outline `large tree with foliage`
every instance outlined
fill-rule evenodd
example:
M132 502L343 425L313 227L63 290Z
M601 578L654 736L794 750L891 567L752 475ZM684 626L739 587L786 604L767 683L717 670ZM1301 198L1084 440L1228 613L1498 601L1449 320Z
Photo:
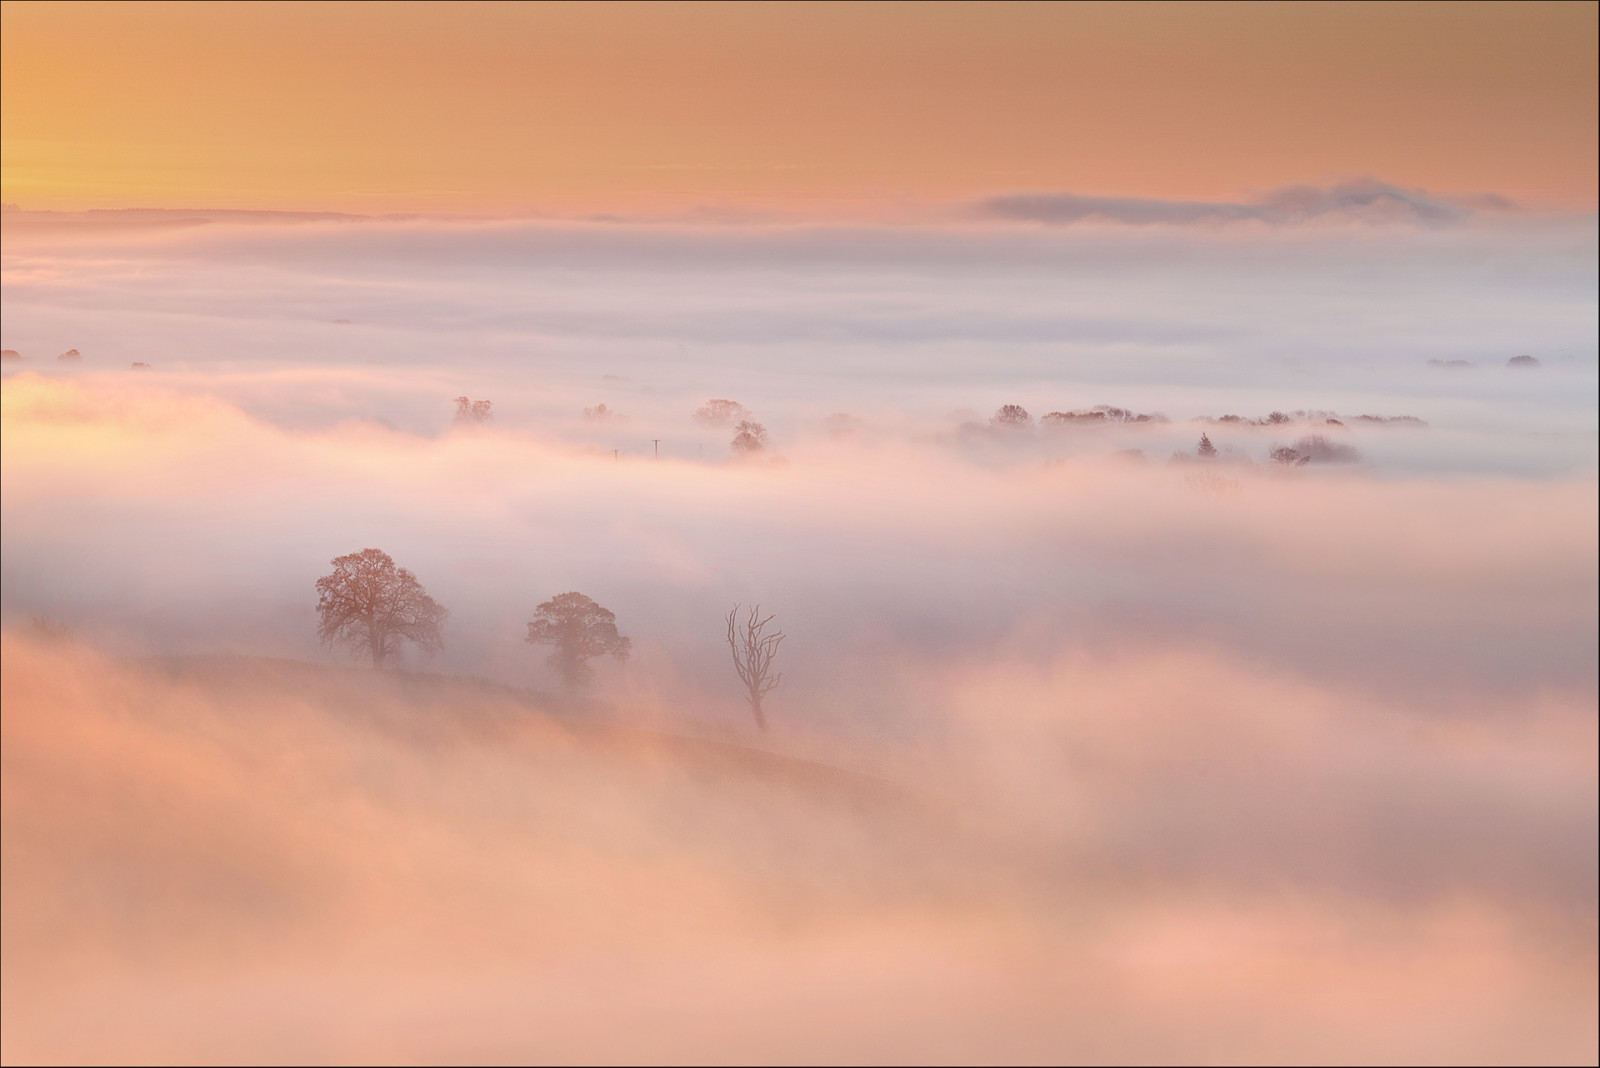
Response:
M441 628L449 613L428 595L410 570L397 567L389 554L371 548L333 559L333 572L317 580L319 624L318 634L328 645L342 645L370 655L374 667L380 668L405 639L432 653L442 647Z
M608 655L625 662L631 649L631 641L618 633L614 614L581 593L567 591L536 607L535 619L528 624L527 643L555 646L548 661L558 669L568 686L576 686L588 680L592 674L587 662L599 656Z

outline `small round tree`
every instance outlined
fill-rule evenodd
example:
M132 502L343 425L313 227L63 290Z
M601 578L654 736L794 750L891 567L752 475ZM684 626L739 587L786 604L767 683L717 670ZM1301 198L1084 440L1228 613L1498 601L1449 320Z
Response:
M737 423L735 436L729 445L736 456L753 456L764 451L768 440L768 432L760 423L747 419Z
M991 420L991 425L1000 428L1010 430L1029 430L1033 424L1031 416L1023 406L1015 404L1006 404L996 411Z
M548 661L559 670L567 686L576 686L588 680L593 674L586 661L602 655L610 655L625 662L631 649L631 640L618 634L614 614L578 592L566 592L539 605L535 612L536 619L528 624L527 642L555 646Z
M319 624L318 635L328 645L343 645L370 655L374 668L381 668L390 654L396 652L402 639L412 641L431 653L443 647L440 630L449 613L429 596L409 569L397 568L389 555L377 549L367 549L332 560L333 572L317 580Z

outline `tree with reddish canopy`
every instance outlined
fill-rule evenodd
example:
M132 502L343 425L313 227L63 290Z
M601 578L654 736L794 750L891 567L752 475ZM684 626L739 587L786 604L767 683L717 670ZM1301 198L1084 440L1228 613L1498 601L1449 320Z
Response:
M539 605L535 612L536 619L528 624L527 643L556 646L548 661L561 672L568 687L576 686L588 680L593 674L586 661L602 655L610 655L625 663L631 649L631 640L618 634L614 614L581 593L567 591Z
M330 645L344 645L370 654L374 668L381 668L403 639L412 641L431 653L443 647L440 630L449 613L426 593L411 570L396 567L390 555L371 548L333 559L334 572L317 580L320 639Z

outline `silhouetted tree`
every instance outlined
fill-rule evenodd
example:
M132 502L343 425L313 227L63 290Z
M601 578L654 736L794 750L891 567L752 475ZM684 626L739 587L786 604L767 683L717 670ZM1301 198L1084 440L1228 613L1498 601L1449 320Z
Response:
M990 422L993 426L1005 429L1022 430L1032 428L1032 418L1025 408L1016 404L1006 404L996 411Z
M539 605L535 612L536 619L528 624L527 643L554 645L549 662L558 669L568 686L577 686L593 675L586 661L602 655L610 655L625 663L631 650L631 640L618 634L614 614L578 592L566 592Z
M765 633L774 616L760 617L760 605L755 605L749 610L742 626L737 619L740 605L736 604L727 616L727 639L737 673L746 689L747 699L759 729L766 731L766 724L762 708L762 699L781 682L781 673L773 674L772 667L778 648L785 636L782 632Z
M1203 433L1198 445L1198 456L1205 458L1215 457L1218 451L1210 441L1208 435Z
M730 425L736 420L748 417L750 413L742 404L728 399L711 399L693 413L693 419L707 425L720 427Z
M736 428L736 433L730 444L735 455L750 456L764 451L768 440L768 433L760 423L748 419L740 422Z
M332 560L334 571L317 580L320 639L330 645L338 644L369 652L374 668L381 668L389 655L396 651L402 639L414 642L430 653L442 648L441 628L450 613L428 596L410 569L397 568L389 555L377 549L367 549Z
M1274 462L1287 466L1301 466L1309 463L1310 457L1301 453L1295 448L1288 446L1279 446L1272 449L1269 455Z
M453 400L457 407L454 417L455 424L486 423L493 420L492 402L487 400L471 401L467 396L459 396Z

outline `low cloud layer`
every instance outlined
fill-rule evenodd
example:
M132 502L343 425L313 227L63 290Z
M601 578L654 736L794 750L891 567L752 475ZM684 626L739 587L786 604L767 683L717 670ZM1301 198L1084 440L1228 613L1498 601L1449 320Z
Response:
M888 763L897 783L754 750L545 715L518 692L479 683L226 657L118 663L65 643L7 636L5 647L5 1048L8 1059L229 1058L246 1048L290 1060L861 1059L896 1056L1076 1060L1107 1054L1173 1061L1200 1047L1230 1059L1583 1059L1593 1053L1594 721L1577 707L1543 706L1510 725L1433 725L1212 656L1145 654L1066 661L1043 673L1015 663L926 675L927 696L959 719L947 737L911 746L857 741L853 751Z
M1307 185L1282 186L1248 202L1162 200L1145 198L1090 197L1063 193L1016 194L994 197L982 202L982 211L997 218L1061 225L1087 221L1111 222L1138 226L1216 224L1252 221L1280 227L1323 219L1373 223L1407 223L1438 227L1463 222L1472 214L1472 207L1506 210L1513 205L1496 196L1476 198L1472 205L1369 179L1321 188Z
M449 425L452 397L492 400L499 424L551 428L600 405L629 418L590 436L599 448L690 457L724 446L687 417L713 397L741 402L783 443L839 413L899 434L936 433L1014 402L1039 415L1106 404L1183 419L1301 409L1420 417L1437 431L1400 466L1530 474L1530 449L1546 472L1591 462L1595 261L1593 223L1509 222L1452 228L1252 231L965 228L881 230L313 220L8 233L4 257L6 374L146 376L229 401L278 425L323 426L358 417L429 435ZM1468 360L1495 373L1442 377L1429 361ZM1540 372L1508 380L1505 360L1526 353L1541 359ZM83 355L70 365L54 358L72 348ZM1400 457L1366 453L1392 470Z
M357 422L315 432L276 428L221 401L131 382L105 389L19 377L6 385L4 562L8 619L45 615L119 634L152 652L218 642L310 654L310 586L334 555L376 546L414 570L454 616L444 663L464 672L535 682L520 632L536 603L570 588L591 594L636 628L641 657L652 647L692 676L724 670L716 624L733 601L781 604L818 645L817 677L872 671L861 641L945 657L989 650L1036 625L1045 645L1160 639L1218 644L1322 678L1342 678L1434 700L1559 686L1592 689L1593 606L1573 576L1593 576L1593 479L1389 481L1355 468L1197 461L1130 463L1113 451L1144 439L1091 429L1085 452L1045 461L1028 454L1050 442L978 441L815 436L786 442L783 456L743 463L627 457L525 430L474 425L433 439ZM1212 430L1223 449L1266 449L1272 429Z

